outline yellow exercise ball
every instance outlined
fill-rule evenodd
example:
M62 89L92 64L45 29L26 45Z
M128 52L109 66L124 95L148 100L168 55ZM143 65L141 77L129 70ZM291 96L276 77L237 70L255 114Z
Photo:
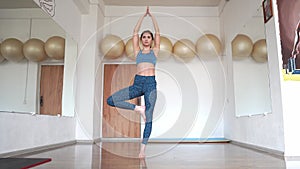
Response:
M133 43L132 38L130 39L126 42L125 48L125 52L126 56L133 60L135 59L133 47Z
M4 61L6 59L2 56L1 51L1 49L0 52L0 63ZM0 44L0 50L1 48L1 42Z
M172 44L172 43L167 37L161 36L160 39L160 50L158 55L158 59L161 60L165 60L171 56L173 47Z
M194 58L196 54L195 46L193 42L187 39L181 39L175 43L173 48L173 52L175 56L175 58L186 61L190 60Z
M110 59L114 59L120 57L124 52L125 45L124 44L123 40L119 37L115 35L110 35L112 34L108 35L101 41L100 46L100 50L105 57Z
M23 45L23 43L19 40L15 38L9 38L5 40L4 40L1 45L1 52L3 57L8 60L13 62L17 62L21 61L24 57L22 49Z
M238 34L233 40L231 44L232 46L232 56L234 60L238 60L246 58L251 55L251 54L253 47L253 43L251 39L246 35L242 34Z
M257 62L264 63L262 62L267 62L268 59L267 52L266 40L265 39L261 39L257 41L256 41L253 46L252 55L251 55L253 59Z
M65 39L59 36L55 36L51 37L46 41L44 46L46 54L51 58L53 59L60 60L64 59L65 49Z
M24 55L27 59L31 61L38 62L45 60L47 57L47 55L44 48L44 44L45 44L42 40L33 38L26 41L23 46L23 51Z
M212 34L205 34L198 39L196 43L196 48L197 54L201 57L216 57L221 55L222 47L221 43L217 36L216 36Z

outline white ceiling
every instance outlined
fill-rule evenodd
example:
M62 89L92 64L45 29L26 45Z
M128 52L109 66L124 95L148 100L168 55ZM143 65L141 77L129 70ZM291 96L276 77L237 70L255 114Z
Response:
M111 5L130 6L217 6L219 5L221 0L103 0L106 6L107 5Z
M221 0L103 0L106 6L107 5L128 6L202 6L206 7L217 6L219 5ZM33 8L38 6L32 1L34 0L0 0L0 9L4 9L23 8ZM89 1L91 0L86 0Z

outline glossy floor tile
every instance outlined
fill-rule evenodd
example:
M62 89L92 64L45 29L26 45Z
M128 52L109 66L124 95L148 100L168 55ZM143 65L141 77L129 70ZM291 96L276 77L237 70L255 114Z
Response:
M122 169L202 169L286 169L286 162L280 158L272 156L268 154L241 147L228 143L182 143L178 144L160 143L149 143L146 150L147 156L144 161L137 158L140 144L136 142L124 143L115 142L111 143L105 143L90 145L79 144L67 146L60 148L36 154L27 155L22 157L27 157L52 158L52 161L46 164L36 167L38 169Z

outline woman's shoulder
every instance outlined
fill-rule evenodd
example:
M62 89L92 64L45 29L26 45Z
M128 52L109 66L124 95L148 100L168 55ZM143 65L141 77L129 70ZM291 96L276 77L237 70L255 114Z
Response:
M154 48L150 50L152 51L151 52L157 57L159 52L159 49L158 48Z
M139 50L134 51L135 56L137 57L137 56L142 54L142 50L141 49Z

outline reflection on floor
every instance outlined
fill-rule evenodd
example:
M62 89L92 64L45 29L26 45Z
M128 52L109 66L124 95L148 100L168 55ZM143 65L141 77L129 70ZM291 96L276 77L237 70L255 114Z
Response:
M188 169L235 169L286 169L286 164L284 160L267 154L244 148L228 143L182 143L178 144L162 143L149 143L146 152L148 157L144 160L137 159L140 144L136 142L124 143L117 142L111 143L106 142L92 145L80 144L72 145L40 153L23 156L24 157L52 158L52 162L36 167L38 169L78 169L132 169Z

